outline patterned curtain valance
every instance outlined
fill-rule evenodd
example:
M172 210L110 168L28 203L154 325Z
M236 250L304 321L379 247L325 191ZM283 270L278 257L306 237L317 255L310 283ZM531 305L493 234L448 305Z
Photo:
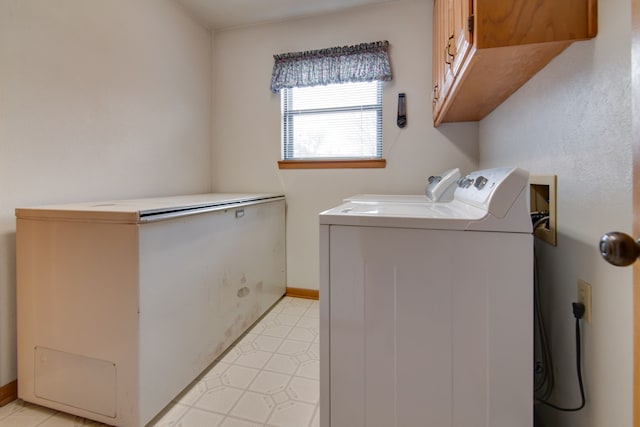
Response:
M284 88L302 87L340 83L381 80L386 81L391 80L391 69L388 53L389 41L379 41L351 46L337 47L318 50L274 55L274 65L271 84L271 91L275 93Z

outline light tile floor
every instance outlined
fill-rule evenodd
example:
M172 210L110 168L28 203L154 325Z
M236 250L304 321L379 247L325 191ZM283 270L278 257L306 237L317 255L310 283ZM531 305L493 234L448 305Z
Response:
M167 427L319 427L319 312L318 301L285 297L243 337L230 348L199 380L172 403L152 425ZM0 408L0 426L37 427L105 426L106 425L18 400Z

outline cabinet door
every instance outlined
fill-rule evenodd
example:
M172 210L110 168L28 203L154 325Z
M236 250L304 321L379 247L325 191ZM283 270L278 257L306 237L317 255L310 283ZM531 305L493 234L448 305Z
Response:
M471 37L466 25L469 15L471 0L434 0L433 33L433 116L435 121L446 99L465 56L469 49Z
M433 22L432 45L432 104L433 116L434 121L440 109L440 95L442 72L442 63L435 54L436 49L439 43L441 20L440 20L442 0L434 0L433 17L432 24Z
M454 77L458 75L461 65L469 51L473 41L473 35L469 27L469 22L473 13L473 7L472 0L451 0L451 7L450 9L451 17L449 21L451 24L451 28L447 45L447 52L448 58L451 63L452 72Z
M432 95L433 103L433 111L434 121L438 114L446 97L451 84L453 80L453 74L452 65L448 51L448 43L450 43L450 28L452 28L452 0L434 0L433 21L433 91Z

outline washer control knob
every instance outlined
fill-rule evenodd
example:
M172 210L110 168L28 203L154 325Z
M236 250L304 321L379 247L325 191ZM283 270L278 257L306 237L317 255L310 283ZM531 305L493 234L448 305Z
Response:
M464 178L460 178L457 180L457 184L459 188L468 188L473 184L474 180L474 179L467 177L462 177Z
M480 176L476 178L474 186L479 190L480 190L487 184L488 180L486 177Z

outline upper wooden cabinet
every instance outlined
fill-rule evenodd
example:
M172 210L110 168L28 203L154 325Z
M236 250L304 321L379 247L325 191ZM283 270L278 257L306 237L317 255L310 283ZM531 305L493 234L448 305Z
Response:
M574 41L592 38L597 34L597 0L434 0L433 29L433 117L435 127L443 122L476 121L483 118Z

